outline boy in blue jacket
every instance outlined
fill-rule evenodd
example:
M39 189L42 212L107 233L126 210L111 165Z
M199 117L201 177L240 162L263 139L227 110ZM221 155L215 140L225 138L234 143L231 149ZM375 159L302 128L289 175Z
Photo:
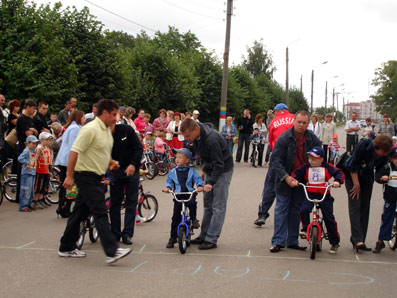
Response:
M308 153L308 162L295 170L292 176L300 182L305 184L307 188L307 192L310 194L310 198L316 198L321 199L324 193L325 189L320 187L326 187L329 180L333 177L334 178L333 187L339 187L343 183L344 177L343 172L339 169L331 165L324 161L325 153L322 147L314 146ZM329 251L330 254L335 254L338 250L340 239L337 227L337 223L333 214L333 204L334 200L329 190L325 198L320 204L321 209L328 234L331 247ZM300 215L302 223L302 231L304 235L310 222L310 213L313 208L314 203L304 200L300 211Z
M171 170L167 177L166 186L163 190L163 192L169 192L171 189L175 192L192 192L194 189L194 184L196 184L198 192L203 191L204 184L199 174L192 168L188 166L192 155L190 151L186 148L179 149L172 149L175 156L175 160L177 167ZM171 227L170 239L166 247L172 249L177 241L177 228L182 219L181 217L182 203L176 202L174 199L174 206ZM200 227L199 223L196 217L197 209L196 194L186 205L189 209L190 213L190 217L193 223L192 226L195 230Z

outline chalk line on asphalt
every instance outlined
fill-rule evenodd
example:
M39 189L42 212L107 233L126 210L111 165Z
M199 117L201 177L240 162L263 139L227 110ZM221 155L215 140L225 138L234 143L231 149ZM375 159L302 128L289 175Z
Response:
M141 249L140 248L139 252L143 252L144 248L145 250L146 245L143 245Z
M37 241L32 241L32 242L25 244L21 246L15 248L18 250L22 249L36 242Z

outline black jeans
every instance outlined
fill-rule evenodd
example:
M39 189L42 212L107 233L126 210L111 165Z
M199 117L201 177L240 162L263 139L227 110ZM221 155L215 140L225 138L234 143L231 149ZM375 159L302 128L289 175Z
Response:
M353 199L350 194L350 191L353 187L353 182L349 173L346 177L345 183L346 189L348 193L348 204L350 221L351 229L351 236L350 241L355 245L359 242L365 242L368 228L371 196L372 196L373 180L370 184L367 178L365 182L360 179L360 190L359 199Z
M106 255L112 257L114 256L118 246L116 239L110 229L107 210L105 202L105 195L101 187L101 183L102 177L91 172L75 172L75 176L74 178L78 191L78 195L75 202L75 206L70 217L69 218L63 235L60 241L60 246L59 250L64 252L74 250L76 247L76 242L79 237L79 232L80 222L86 219L91 213L94 217L96 228L98 232L100 240Z
M238 144L238 148L236 157L236 161L241 161L242 154L243 148L243 143L245 148L244 151L244 161L246 162L248 161L249 153L250 135L249 133L240 133L239 135Z
M136 209L138 200L139 184L139 170L137 170L133 176L120 179L116 178L114 182L110 186L110 212L111 230L116 238L119 239L127 236L132 238L134 234L135 219L136 213ZM126 198L125 203L125 207L124 228L121 232L121 205L124 198L124 193Z
M265 161L267 163L269 162L270 158L271 151L270 148L270 144L268 144L266 152Z
M358 141L358 136L356 135L346 135L346 152L352 152L354 149Z
M266 220L269 216L269 210L272 206L274 202L276 195L275 188L275 184L276 180L275 173L272 166L270 165L265 179L264 186L262 193L262 199L258 209L258 216L260 217L264 217Z
M66 177L67 166L57 166L60 170L59 176L61 185L59 189L59 195L58 210L59 214L63 217L69 217L70 215L70 210L71 202L66 199L66 190L63 186L64 181Z

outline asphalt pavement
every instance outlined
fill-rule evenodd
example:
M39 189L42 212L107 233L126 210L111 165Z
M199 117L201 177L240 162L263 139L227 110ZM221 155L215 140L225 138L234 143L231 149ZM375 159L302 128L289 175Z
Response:
M193 244L183 256L176 247L170 250L165 247L168 240L172 213L172 197L161 192L165 184L165 177L157 177L151 181L147 180L143 182L144 189L155 195L159 202L159 213L153 222L138 225L135 229L133 253L111 266L106 265L103 251L99 242L91 244L87 236L82 250L87 253L87 257L82 259L60 258L57 254L60 239L66 224L66 219L57 218L54 206L44 210L27 213L18 212L16 204L4 201L0 208L0 297L203 297L306 297L310 296L333 297L395 297L397 272L397 252L386 248L379 254L368 252L355 253L349 241L350 229L345 188L331 190L335 199L334 211L341 237L341 247L336 255L328 254L329 243L323 242L324 250L318 253L315 260L310 260L308 251L303 252L286 249L275 254L269 252L273 230L273 207L265 226L259 228L254 225L267 168L254 168L248 163L237 163L231 184L226 219L217 249L202 252ZM367 239L368 246L373 247L377 239L383 203L381 186L376 184L372 195L370 224ZM198 219L202 217L202 194L198 195ZM342 144L345 135L338 129ZM300 245L307 245L306 240L300 240Z

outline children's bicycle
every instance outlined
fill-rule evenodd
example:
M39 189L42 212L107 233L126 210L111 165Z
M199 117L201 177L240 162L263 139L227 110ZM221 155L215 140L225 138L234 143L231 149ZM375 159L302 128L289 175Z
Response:
M253 147L253 151L251 157L251 162L254 167L257 167L258 165L258 154L259 156L258 146L260 145L261 141L259 138L254 138L252 142Z
M393 224L392 233L392 239L388 241L389 248L393 250L396 250L397 248L397 207L396 209L395 216Z
M95 224L94 217L90 214L86 219L81 221L80 224L79 233L79 237L76 243L76 245L77 249L81 250L82 247L84 242L86 231L87 233L87 229L89 233L89 238L92 243L93 243L97 242L98 238L98 233Z
M182 209L181 213L182 217L182 220L177 229L179 249L182 255L184 254L189 246L190 246L191 236L195 234L193 232L192 221L189 213L186 209L186 205L185 204L191 200L197 192L197 189L192 192L178 192L176 193L170 190L169 193L171 193L176 201L182 204ZM178 195L189 195L189 198L185 199L178 199Z
M312 222L308 225L307 229L306 238L310 245L310 258L315 260L316 252L321 251L322 245L322 240L324 239L328 240L328 235L324 229L323 218L320 211L320 204L325 198L330 187L332 187L332 184L328 184L326 187L320 186L316 186L310 185L310 188L320 188L325 190L323 195L321 199L311 199L308 194L306 185L302 183L298 183L303 187L306 197L306 199L314 204L312 212Z

